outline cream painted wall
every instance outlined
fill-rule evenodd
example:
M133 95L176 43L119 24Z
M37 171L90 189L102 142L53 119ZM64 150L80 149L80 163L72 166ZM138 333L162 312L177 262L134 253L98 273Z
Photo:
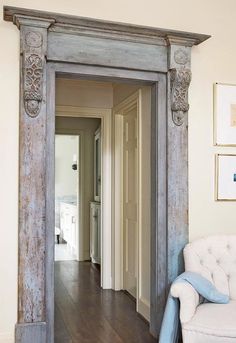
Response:
M236 4L235 0L201 0L197 1L181 0L149 0L145 1L137 0L122 0L118 1L102 0L98 2L91 0L53 0L36 2L32 0L0 0L0 39L2 47L0 57L0 88L1 100L0 133L1 140L0 149L1 166L0 171L0 186L1 194L0 199L1 217L0 234L2 238L0 245L0 273L1 277L0 288L0 343L13 342L14 325L16 321L17 292L17 218L18 132L19 58L19 33L16 27L11 23L2 22L2 5L18 6L111 20L168 28L212 34L212 38L198 47L193 47L192 60L193 79L190 90L189 135L189 158L190 162L189 173L190 197L190 239L207 234L223 232L228 233L236 233L235 218L236 203L229 203L215 202L213 193L214 185L214 153L223 152L236 153L236 148L217 148L212 146L212 84L217 81L222 82L236 83L236 70L235 57L236 53L235 36Z
M111 109L113 105L113 90L112 83L108 82L103 82L87 81L67 79L56 79L56 104L61 105L78 106L85 107L102 108Z
M118 84L114 84L113 89L113 105L115 106L117 105L137 91L140 87L138 85L124 84L116 83Z

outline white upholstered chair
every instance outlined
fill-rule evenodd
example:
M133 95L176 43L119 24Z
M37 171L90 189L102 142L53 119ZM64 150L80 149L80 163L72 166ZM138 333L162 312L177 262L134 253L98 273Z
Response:
M230 296L230 302L226 304L200 303L199 295L190 284L184 283L177 283L172 286L171 291L172 296L180 298L180 318L182 329L183 343L236 343L236 235L220 235L216 236L211 236L197 240L187 245L184 250L185 270L198 273L212 282L219 291Z

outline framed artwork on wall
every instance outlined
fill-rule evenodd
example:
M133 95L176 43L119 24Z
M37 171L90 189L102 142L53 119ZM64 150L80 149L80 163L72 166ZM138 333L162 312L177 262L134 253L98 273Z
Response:
M216 154L215 159L216 168L215 169L215 179L216 183L215 188L215 200L220 201L236 201L236 155L230 154Z
M214 86L214 145L223 146L236 146L236 85L229 84L216 83Z

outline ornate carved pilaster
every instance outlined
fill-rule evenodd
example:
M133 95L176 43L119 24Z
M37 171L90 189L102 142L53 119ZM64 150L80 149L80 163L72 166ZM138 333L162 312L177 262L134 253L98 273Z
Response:
M46 230L46 178L45 169L47 152L46 148L46 65L47 43L47 30L53 21L15 15L14 22L20 30L21 73L20 86L20 123L19 176L20 180L19 185L19 255L18 282L18 322L16 326L16 343L25 343L31 341L37 343L46 343L46 293L45 270Z
M168 114L168 152L167 156L168 170L168 258L170 262L168 265L168 281L170 284L183 269L183 260L182 251L184 246L188 240L188 112L189 108L188 95L188 91L191 79L191 68L190 70L192 40L169 37L168 56L168 91L169 95Z

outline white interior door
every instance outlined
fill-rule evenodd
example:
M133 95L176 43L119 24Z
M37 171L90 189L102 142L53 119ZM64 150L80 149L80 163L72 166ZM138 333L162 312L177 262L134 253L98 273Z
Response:
M124 239L123 246L124 257L123 261L124 265L123 272L123 288L129 292L133 297L137 298L137 284L138 262L137 245L138 235L138 162L137 139L138 134L137 125L137 106L135 105L123 113L124 114L123 125L123 130L124 134L123 141L123 235Z
M151 185L150 181L151 169L150 141L151 131L151 88L144 87L117 105L114 111L115 115L115 186L114 190L115 194L115 253L115 290L125 289L131 293L136 298L137 310L146 320L150 321L150 219L151 197Z

